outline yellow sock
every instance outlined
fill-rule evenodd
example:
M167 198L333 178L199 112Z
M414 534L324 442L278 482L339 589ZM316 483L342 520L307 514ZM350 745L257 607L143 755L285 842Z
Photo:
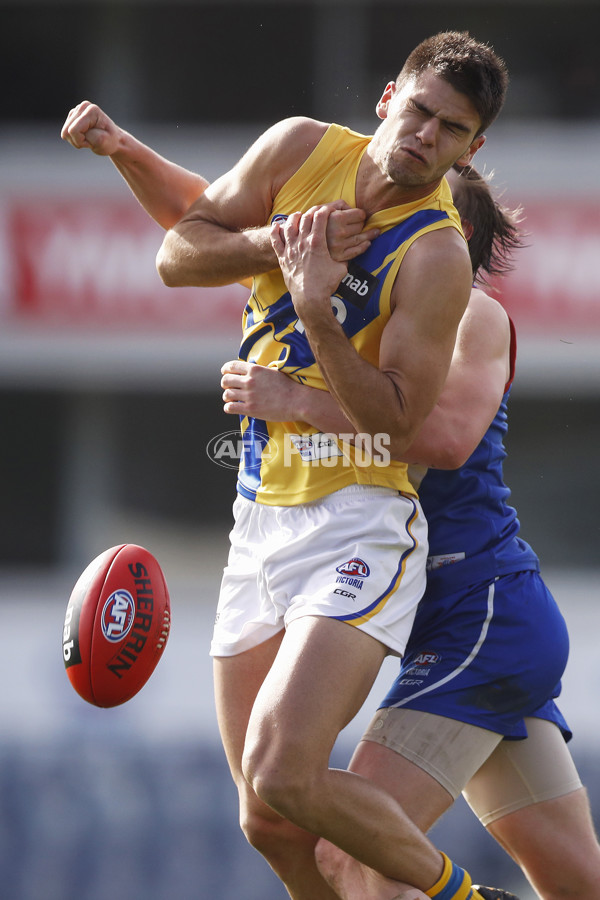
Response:
M436 900L482 900L481 895L476 891L472 889L472 882L469 874L451 861L443 852L444 866L439 880L429 889L425 893Z

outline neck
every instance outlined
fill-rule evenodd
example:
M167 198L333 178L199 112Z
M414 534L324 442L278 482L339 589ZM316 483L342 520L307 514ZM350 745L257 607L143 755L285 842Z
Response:
M357 207L365 211L368 217L379 211L399 205L411 203L420 200L434 192L441 182L441 178L426 184L401 186L387 178L370 156L368 150L363 155L357 173L355 196Z

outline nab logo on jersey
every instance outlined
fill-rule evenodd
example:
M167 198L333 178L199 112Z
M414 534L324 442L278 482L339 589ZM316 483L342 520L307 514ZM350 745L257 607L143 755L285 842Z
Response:
M367 564L359 558L353 558L335 569L340 574L348 576L352 576L361 578L365 578L369 576L370 570Z
M133 626L135 615L135 603L131 594L127 590L121 589L113 592L107 600L103 608L101 622L103 635L109 642L116 643L122 640L129 632Z
M378 283L377 277L351 260L348 264L348 270L335 292L344 300L350 302L364 311L371 297L377 289Z
M440 655L432 651L421 651L415 658L413 662L413 666L428 666L433 665L439 662L441 658Z

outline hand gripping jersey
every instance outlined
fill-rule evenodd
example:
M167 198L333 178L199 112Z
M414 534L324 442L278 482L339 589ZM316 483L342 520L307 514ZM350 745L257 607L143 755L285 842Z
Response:
M428 580L427 593L435 596L437 591L447 594L467 585L485 581L497 576L529 570L539 571L539 561L533 550L519 535L520 526L516 511L508 502L510 491L503 479L503 463L506 453L503 442L507 431L507 406L513 377L516 354L516 339L513 324L511 320L511 351L510 378L497 414L477 448L463 466L454 471L427 470L418 488L419 497L428 523L429 537Z
M356 446L336 436L323 434L304 422L271 423L244 416L241 420L242 442L238 490L244 497L269 505L295 505L308 502L352 484L373 484L415 495L405 464L389 459L384 436L368 437ZM331 299L333 312L359 355L377 367L381 334L391 314L391 289L404 255L415 239L428 232L446 227L462 228L445 178L437 189L424 199L377 212L365 225L381 229L381 233L366 252L349 264L348 273ZM243 315L243 337L239 358L278 369L306 385L325 391L325 385L279 269L254 278L252 293ZM332 124L312 153L276 196L270 221L341 198L356 207L355 186L358 167L370 138Z

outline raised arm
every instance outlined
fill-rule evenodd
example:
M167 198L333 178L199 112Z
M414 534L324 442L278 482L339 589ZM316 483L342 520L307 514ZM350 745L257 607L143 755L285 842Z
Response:
M157 257L157 268L162 279L169 286L201 285L214 286L229 283L276 268L277 260L270 243L269 218L274 198L282 186L307 158L326 131L328 125L305 118L297 117L284 120L269 128L249 149L233 168L214 182L192 206L177 225L168 232Z
M158 266L164 281L173 286L204 283L202 266L215 262L223 273L219 284L242 279L277 266L277 260L270 243L268 227L250 226L253 232L236 236L253 219L250 210L259 203L254 215L259 225L265 225L273 194L310 152L327 126L309 119L290 119L280 123L264 134L233 169L211 188L210 202L197 203L209 186L207 179L166 159L119 126L99 106L84 100L69 112L61 131L61 137L77 149L88 149L97 155L109 158L148 214L165 230L172 229L159 253ZM365 213L340 201L332 205L335 209L328 234L330 251L337 259L350 259L363 253L378 233L378 229L364 229ZM233 234L232 245L222 243L223 231L213 231L211 227L219 223L219 203L226 204L225 230ZM203 223L208 225L208 240L216 240L219 247L210 249ZM232 264L240 243L245 254ZM244 273L239 278L227 275L233 270ZM250 180L250 188L246 193L244 182L246 175ZM227 262L221 261L221 254L230 256ZM240 213L239 224L233 224Z
M462 465L474 451L495 416L509 376L510 331L507 316L500 304L480 290L473 290L468 307L460 323L449 373L438 401L411 445L402 456L405 462L443 469L455 469ZM329 392L307 387L281 372L238 360L232 360L223 366L222 386L225 412L278 421L303 421L321 431L342 434L353 432L353 427Z
M164 158L115 123L99 106L84 100L70 111L61 131L61 137L77 149L89 149L97 155L109 157L147 213L165 230L176 224L195 200L202 195L209 183L206 179Z

